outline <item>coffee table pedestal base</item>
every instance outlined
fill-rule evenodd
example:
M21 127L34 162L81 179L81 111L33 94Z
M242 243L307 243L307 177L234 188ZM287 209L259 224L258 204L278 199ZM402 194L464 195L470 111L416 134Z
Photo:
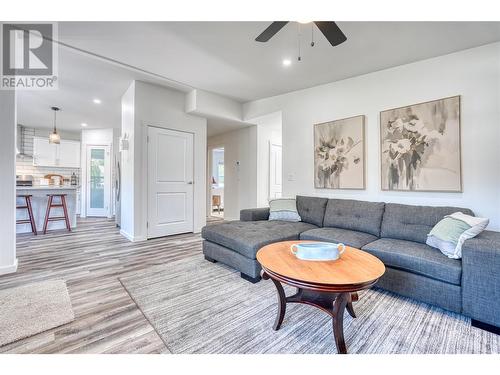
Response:
M283 321L285 315L287 303L298 303L310 305L320 309L332 317L333 332L338 354L347 354L343 330L343 318L345 309L354 318L356 317L352 303L358 300L358 294L355 292L343 292L339 293L310 290L297 287L297 293L287 297L282 286L280 281L276 280L263 270L262 277L265 281L269 279L275 284L278 296L278 312L272 329L279 330Z

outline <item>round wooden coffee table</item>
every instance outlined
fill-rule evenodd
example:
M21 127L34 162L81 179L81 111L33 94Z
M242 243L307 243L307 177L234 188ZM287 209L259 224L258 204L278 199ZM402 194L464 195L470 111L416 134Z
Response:
M295 243L313 242L315 241L286 241L268 245L260 249L257 253L257 259L262 267L262 278L266 280L271 279L276 287L278 295L278 312L273 329L278 331L283 321L287 303L300 303L317 307L331 316L333 321L333 330L337 351L342 354L347 354L343 331L343 317L345 308L352 317L356 317L352 303L358 300L357 291L371 288L385 272L385 266L378 258L366 252L351 247L347 247L341 258L335 261L308 261L300 260L291 253L290 246ZM284 283L297 288L297 292L293 295L287 297L281 284Z

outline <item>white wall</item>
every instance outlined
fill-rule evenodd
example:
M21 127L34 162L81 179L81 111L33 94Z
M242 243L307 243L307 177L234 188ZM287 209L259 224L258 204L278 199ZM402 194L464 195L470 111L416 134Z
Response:
M244 104L244 119L250 119L269 113L281 110L283 123L283 155L284 195L307 194L312 195L414 204L439 205L451 205L471 208L478 215L490 218L490 228L500 230L500 42L336 82ZM380 185L379 112L386 109L447 97L461 94L462 163L463 193L383 192ZM367 189L358 191L326 190L315 189L313 183L313 124L362 114L366 115L366 159Z
M112 190L113 182L112 178L114 166L113 157L114 129L111 128L107 129L85 129L81 131L81 177L80 181L81 203L80 213L81 217L86 217L87 179L87 146L91 145L96 146L110 146L110 152L109 158L110 163L110 170L108 178L110 179L110 184L111 188L109 192L109 198L108 217L112 217L113 209L113 194Z
M0 237L1 241L0 250L0 275L17 271L16 244L16 190L15 172L16 152L16 99L14 91L0 91L0 127L2 130L2 135L0 138L0 148L2 151L2 155L0 159L0 172L2 179L0 186L0 210L2 217L0 228Z
M185 101L185 112L206 117L212 117L221 118L226 120L241 121L242 119L242 104L234 100L221 95L199 89L195 89L186 94Z
M225 182L224 189L224 216L225 220L239 220L239 211L244 208L251 208L256 207L257 203L257 126L250 126L245 128L236 130L211 137L208 140L208 149L224 147Z
M135 241L147 239L147 147L146 138L148 126L152 126L194 133L194 231L199 232L206 222L206 156L207 152L206 125L206 119L185 114L185 95L177 91L139 81L135 81L129 88L122 98L122 134L128 133L130 144L130 150L122 153L122 184L123 188L122 215L122 233L130 239Z
M139 233L139 229L135 230L135 207L139 205L134 199L135 194L134 175L136 167L135 134L135 80L129 87L122 97L122 138L128 139L128 150L121 151L121 221L120 225L121 229L121 233L133 241L135 232Z

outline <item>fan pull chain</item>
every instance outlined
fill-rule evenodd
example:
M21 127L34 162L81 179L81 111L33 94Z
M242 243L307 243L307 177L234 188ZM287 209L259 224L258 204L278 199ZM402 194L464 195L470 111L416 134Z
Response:
M314 23L312 23L311 26L311 47L314 47L315 44L314 39Z
M298 57L297 59L300 63L301 59L301 26L299 22L298 27Z

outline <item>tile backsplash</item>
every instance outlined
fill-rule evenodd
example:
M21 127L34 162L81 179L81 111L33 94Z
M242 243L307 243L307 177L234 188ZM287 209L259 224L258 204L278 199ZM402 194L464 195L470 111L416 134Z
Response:
M34 180L34 184L39 184L39 180L48 174L58 174L69 179L74 172L77 176L78 184L80 184L80 168L43 167L33 166L33 138L35 135L35 129L26 127L22 128L18 127L18 137L19 141L18 146L19 150L23 152L23 155L17 155L16 160L16 175L32 175ZM23 134L20 134L22 130Z

